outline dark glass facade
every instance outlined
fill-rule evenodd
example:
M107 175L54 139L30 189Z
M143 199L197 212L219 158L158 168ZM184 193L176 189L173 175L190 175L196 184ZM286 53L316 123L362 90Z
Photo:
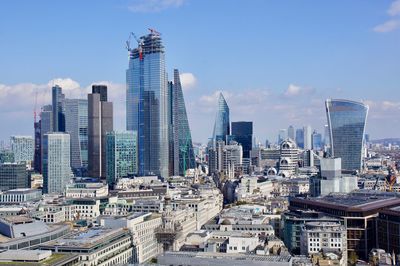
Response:
M326 102L326 110L330 136L331 150L332 156L342 158L342 169L347 170L360 170L362 165L363 145L366 121L368 112L368 107L362 103L346 100L338 100L328 99Z
M253 122L239 121L241 122L232 122L232 134L235 141L242 145L243 151L243 158L250 158L250 151L252 148L253 128Z

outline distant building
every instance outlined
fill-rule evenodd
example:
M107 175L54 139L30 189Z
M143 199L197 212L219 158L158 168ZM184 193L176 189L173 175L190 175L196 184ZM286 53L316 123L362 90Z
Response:
M69 134L65 133L49 133L45 134L43 144L43 193L57 193L62 194L65 192L65 188L67 184L70 180L72 174L70 164L70 138Z
M282 141L284 141L288 137L286 129L280 129L278 135L278 140L277 144L280 145Z
M312 130L311 126L305 126L303 127L304 137L304 149L307 150L311 150L312 148Z
M346 100L327 99L326 102L326 111L330 133L331 155L335 157L342 158L342 169L347 170L360 170L362 166L363 149L365 129L366 121L369 107L363 103Z
M65 126L66 132L70 133L71 149L71 166L74 171L78 176L82 176L86 173L88 165L88 101L85 99L65 99Z
M315 130L312 135L312 149L315 150L321 150L323 145L322 136L321 134L316 132Z
M43 167L43 145L44 135L48 133L53 132L53 116L52 105L45 105L44 107L43 105L40 115L40 154L40 169L39 173L42 173Z
M14 189L10 190L0 193L0 203L3 204L17 204L26 202L30 202L39 201L42 197L42 191L38 189L22 188L18 189Z
M304 130L301 128L300 128L296 130L296 138L295 140L298 147L303 149L304 147Z
M137 174L137 136L136 131L126 132L117 132L113 131L107 133L106 142L106 157L107 165L106 170L107 182L111 187L115 185L120 178L128 177L132 177Z
M13 189L16 189L29 188L29 176L26 167L25 163L2 163L4 164L0 164L0 190L5 191Z
M29 164L33 161L34 157L34 148L35 144L34 143L34 139L30 136L11 136L10 142L11 144L11 149L14 154L14 162L19 163L23 162L27 164Z
M213 133L213 142L215 143L218 141L224 141L226 144L227 138L227 136L230 135L230 111L227 103L222 93L219 94L218 103L218 108L215 121Z
M97 177L106 178L106 133L113 131L113 103L107 101L107 87L103 85L92 85L92 94L88 94L88 174L92 177Z
M252 145L253 133L253 122L249 122L242 121L238 122L232 122L231 124L232 128L232 132L231 133L233 136L234 140L240 144L242 146L243 150L243 158L250 158L250 150L252 149L253 143Z
M288 128L288 138L289 138L294 141L295 141L295 130L293 125L290 125Z
M209 165L211 173L222 173L228 177L232 178L236 175L240 175L240 171L243 161L242 150L242 146L237 143L238 142L233 142L229 145L225 145L223 141L221 140L216 143L216 147L209 150Z
M65 96L62 92L62 88L60 86L56 85L52 88L52 117L53 121L52 126L54 131L57 132L64 132L65 130L65 106L64 104L65 100Z

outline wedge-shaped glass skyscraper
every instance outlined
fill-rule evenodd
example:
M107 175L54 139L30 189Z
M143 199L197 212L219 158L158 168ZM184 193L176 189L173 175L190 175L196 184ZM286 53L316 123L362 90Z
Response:
M225 99L222 93L219 94L218 105L218 109L215 122L213 135L213 139L214 143L215 143L220 140L227 142L227 136L230 135L230 123L229 112L229 108Z
M179 71L176 68L174 71L174 81L171 87L171 93L170 91L171 98L172 128L173 150L173 161L174 175L184 175L187 169L195 168L195 159L192 142L191 133L189 126L183 94L180 79Z
M165 69L165 50L159 33L152 30L151 33L138 39L138 47L134 49L127 48L130 52L129 59L129 67L126 73L127 85L127 100L126 104L127 126L127 131L137 131L138 139L138 173L140 176L147 175L159 175L164 177L168 177L169 147L168 131L169 127L168 120L168 86L167 75Z
M331 150L331 155L342 159L342 169L347 170L360 170L362 165L362 159L363 141L368 110L368 106L362 103L346 100L328 99L326 102L326 110L330 136Z

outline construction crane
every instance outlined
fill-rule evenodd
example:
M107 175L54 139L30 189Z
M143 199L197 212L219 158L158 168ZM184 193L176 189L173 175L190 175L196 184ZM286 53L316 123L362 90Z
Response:
M152 28L148 28L148 29L152 35L160 36L162 34L156 30Z
M142 45L143 47L143 41L142 39L137 37L132 31L129 35L128 40L126 42L126 48L128 51L129 52L133 51L133 50L130 45L131 41L131 40L132 35L138 44L138 47L139 57L141 61L143 58L143 50Z

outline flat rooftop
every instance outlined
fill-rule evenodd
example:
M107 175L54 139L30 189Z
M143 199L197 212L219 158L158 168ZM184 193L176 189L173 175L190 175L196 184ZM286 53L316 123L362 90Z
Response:
M166 256L186 258L197 258L202 259L200 258L210 259L208 258L217 259L228 259L233 261L238 260L242 261L243 265L245 265L245 261L254 261L277 262L290 262L292 257L288 255L278 256L266 256L258 255L238 254L206 252L166 252L161 256Z

